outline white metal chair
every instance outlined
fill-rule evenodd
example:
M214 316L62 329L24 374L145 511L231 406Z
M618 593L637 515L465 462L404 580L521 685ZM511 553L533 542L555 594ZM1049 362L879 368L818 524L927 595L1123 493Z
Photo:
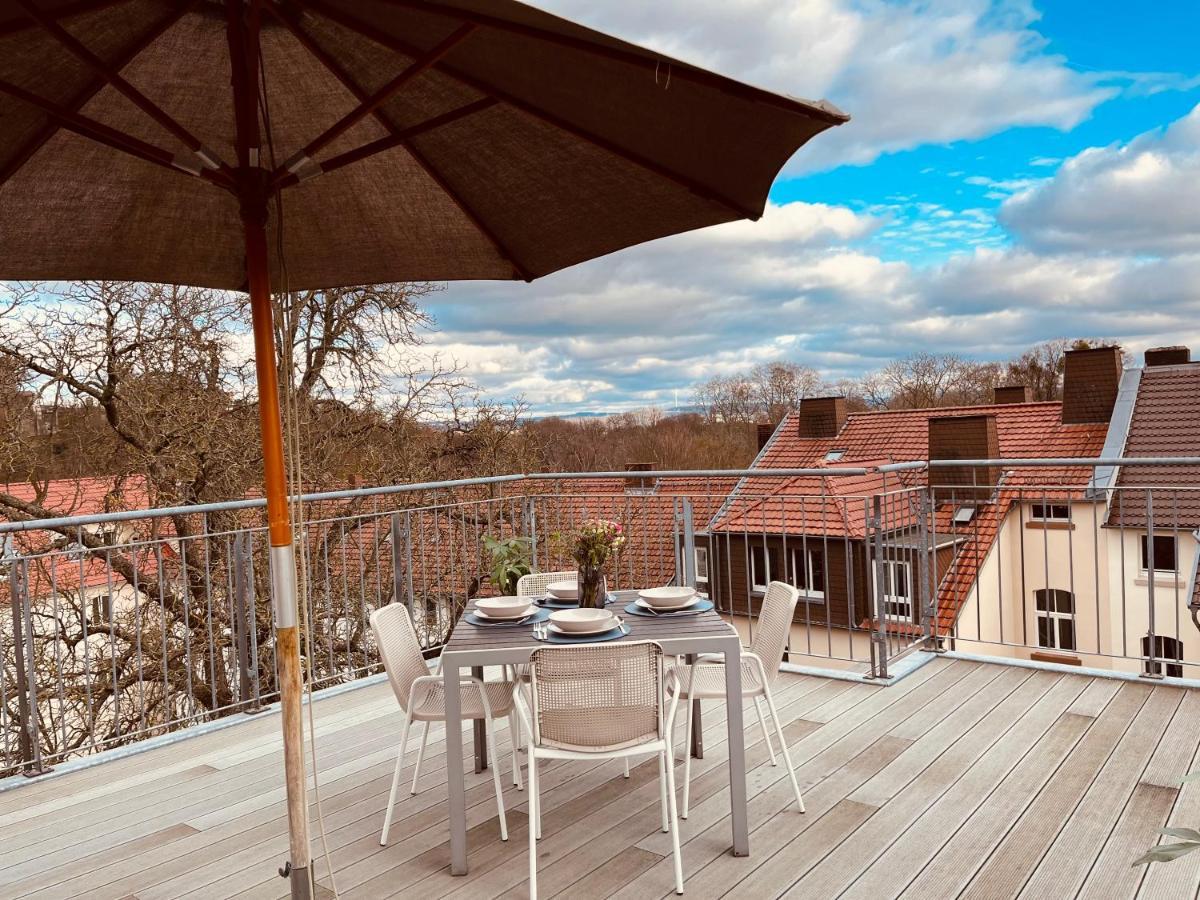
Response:
M409 612L402 604L391 604L372 612L370 626L393 691L405 715L402 737L396 760L380 843L386 846L411 725L415 721L425 722L424 733L413 774L411 793L415 795L430 722L446 720L445 692L441 675L430 675ZM462 719L485 719L488 747L499 815L501 839L508 840L505 811L500 780L493 723L495 716L507 716L513 744L513 783L520 786L514 704L515 686L511 681L486 682L473 677L461 684L460 706ZM450 765L461 765L461 761L447 760Z
M541 597L545 595L547 586L552 583L559 581L578 580L578 570L561 570L556 572L533 573L519 577L517 585L517 596L528 596ZM527 666L523 665L513 666L512 677L524 685L529 683L529 671ZM625 758L624 777L630 778L629 761Z
M523 699L517 709L531 738L529 750L529 848L530 898L537 898L537 841L541 836L541 811L537 765L540 759L579 759L622 758L649 753L658 754L662 829L671 834L677 894L684 891L672 761L671 734L678 698L674 696L667 711L663 685L663 649L655 642L639 642L540 648L531 655L531 713L527 713Z
M760 703L765 700L775 729L800 812L806 811L770 687L778 673L800 592L784 582L773 581L768 586L755 626L752 643L741 655L742 698L753 698L763 736L766 742L772 765L778 765ZM726 699L723 657L704 656L694 664L670 666L666 678L666 688L673 698L684 701L686 708L683 799L680 816L687 819L689 809L692 727L692 701Z
M578 580L578 574L577 570L565 570L561 571L533 573L522 576L517 580L516 595L521 597L528 596L540 597L545 595L547 586L552 583L560 581Z

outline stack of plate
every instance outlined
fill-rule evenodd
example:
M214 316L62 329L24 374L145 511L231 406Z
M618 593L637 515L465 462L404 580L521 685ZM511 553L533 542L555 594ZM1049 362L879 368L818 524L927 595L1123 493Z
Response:
M694 588L689 587L665 586L640 591L635 605L658 612L670 612L684 610L696 604L701 599Z
M620 627L620 620L610 611L601 609L580 608L555 611L550 613L548 631L563 637L576 638L596 637L609 634Z
M503 596L501 597L483 598L476 601L474 612L476 616L485 621L512 621L524 618L534 613L535 609L529 597Z

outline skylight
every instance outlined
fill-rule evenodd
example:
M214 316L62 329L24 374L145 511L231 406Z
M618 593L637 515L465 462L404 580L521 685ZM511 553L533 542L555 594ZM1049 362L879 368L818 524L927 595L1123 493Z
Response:
M964 525L968 524L973 520L975 513L975 506L962 506L957 508L954 514L953 521L955 525Z
M836 462L841 460L847 452L845 449L832 449L826 453L824 460L827 462Z

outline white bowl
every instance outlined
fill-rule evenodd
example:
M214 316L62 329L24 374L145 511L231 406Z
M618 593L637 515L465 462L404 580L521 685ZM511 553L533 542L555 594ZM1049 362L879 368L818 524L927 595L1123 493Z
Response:
M490 618L503 619L512 619L519 618L532 612L533 608L528 597L503 596L478 599L475 604L476 609Z
M573 600L578 599L578 582L575 580L565 580L548 584L546 589L549 594L559 599L566 600Z
M639 596L645 603L655 609L678 609L688 604L696 594L695 589L690 587L664 586L640 591Z
M615 627L617 623L615 615L611 611L589 608L574 609L555 611L550 614L550 621L562 631L569 633L594 633L601 630L606 630L605 625L609 628Z

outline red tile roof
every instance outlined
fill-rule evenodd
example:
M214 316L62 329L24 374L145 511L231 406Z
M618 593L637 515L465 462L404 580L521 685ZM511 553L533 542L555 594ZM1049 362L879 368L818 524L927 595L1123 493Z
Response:
M1107 424L1062 425L1060 402L1044 402L860 413L850 415L838 435L832 438L800 438L794 413L785 418L754 466L765 470L784 468L871 468L887 463L927 460L929 420L933 417L995 415L1001 456L1011 458L1095 457L1101 452L1107 431ZM864 499L893 489L928 485L927 472L915 471L885 474L875 472L849 476L755 477L745 480L711 525L712 530L822 533L861 539L865 531ZM1079 493L1091 477L1091 468L1069 468L1011 470L1005 474L1005 485L1043 488L1062 487ZM839 460L826 462L825 456L833 449L845 451Z
M1200 454L1200 362L1178 365L1149 367L1142 371L1123 455L1128 457L1193 456ZM1156 527L1190 529L1200 527L1200 466L1124 466L1120 471L1110 513L1109 524L1137 527L1147 525L1146 488L1153 488Z

